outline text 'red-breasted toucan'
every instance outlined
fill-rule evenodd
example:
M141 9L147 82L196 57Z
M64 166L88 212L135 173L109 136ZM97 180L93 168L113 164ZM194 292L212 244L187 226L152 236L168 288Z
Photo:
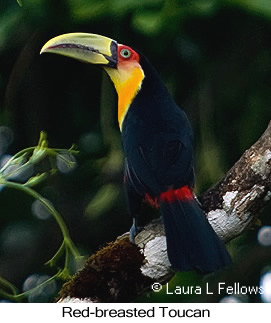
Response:
M158 74L146 58L140 53L127 46L119 44L110 38L94 34L80 33L71 33L58 36L50 40L43 46L41 53L46 52L64 55L88 63L101 65L108 74L114 85L118 95L118 121L121 132L126 161L124 181L128 198L130 212L134 220L129 234L132 241L139 230L138 220L140 216L140 210L143 199L157 203L160 208L164 224L166 236L168 257L173 268L182 271L195 270L204 273L212 272L227 266L232 262L224 245L214 231L204 215L193 193L194 180L193 151L193 135L189 121L184 111L177 106Z

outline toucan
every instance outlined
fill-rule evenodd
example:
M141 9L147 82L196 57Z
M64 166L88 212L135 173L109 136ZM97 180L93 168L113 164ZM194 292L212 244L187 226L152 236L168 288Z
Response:
M140 52L128 46L120 44L110 38L96 34L82 33L69 33L52 38L41 48L41 53L54 53L70 57L86 63L95 64L102 66L114 84L118 97L118 120L125 157L124 183L127 193L129 209L133 219L133 224L130 230L130 238L132 242L141 229L139 223L142 203L146 201L159 206L164 225L167 244L167 251L169 260L173 268L179 271L197 271L203 274L214 272L230 265L231 259L223 243L216 234L206 218L194 193L194 161L193 134L190 123L184 111L177 105L157 72L145 56Z

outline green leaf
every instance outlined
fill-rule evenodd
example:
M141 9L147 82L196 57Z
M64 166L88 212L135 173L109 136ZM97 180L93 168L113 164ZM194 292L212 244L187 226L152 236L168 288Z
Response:
M163 21L161 18L161 12L143 11L134 15L133 20L133 27L140 32L144 34L150 35L151 34L153 35L159 32L159 31L162 26Z
M112 207L115 203L119 195L120 191L120 189L118 185L112 184L106 184L100 189L88 205L85 212L87 216L92 217L90 218L97 217L98 217L106 212L112 208Z
M227 2L232 5L235 6L241 7L246 10L253 12L251 13L259 14L263 16L267 16L269 19L271 16L271 1L269 0L228 0Z
M30 187L32 187L40 183L48 177L48 174L46 173L41 173L43 174L39 174L35 176L34 176L27 180L28 181L24 184L23 185Z
M68 3L71 12L74 20L82 21L86 20L87 21L96 20L109 13L109 7L107 1L101 0L97 1L97 0L87 2L84 0L69 0Z
M17 2L21 8L23 5L23 4L22 0L17 0Z

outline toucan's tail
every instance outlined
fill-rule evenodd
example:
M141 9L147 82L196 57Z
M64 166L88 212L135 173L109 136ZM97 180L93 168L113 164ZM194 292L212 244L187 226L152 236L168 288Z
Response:
M204 273L208 273L216 271L231 264L231 259L223 243L218 237L205 217L199 205L190 189L186 186L179 189L166 192L161 194L160 199L160 205L166 233L168 257L173 267L181 271L195 270Z

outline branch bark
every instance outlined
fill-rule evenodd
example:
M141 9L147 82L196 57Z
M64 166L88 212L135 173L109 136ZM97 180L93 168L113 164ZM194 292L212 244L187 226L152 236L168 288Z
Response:
M163 225L160 219L156 219L146 226L143 231L138 234L135 240L135 246L129 242L128 233L118 238L113 242L90 257L86 263L85 267L63 286L60 292L60 302L124 302L131 301L137 296L149 290L154 282L166 283L174 274L167 257L166 240ZM199 199L209 221L220 238L226 242L238 236L252 223L256 220L258 215L271 197L271 121L267 129L255 144L248 149L228 172L220 182L201 195Z

